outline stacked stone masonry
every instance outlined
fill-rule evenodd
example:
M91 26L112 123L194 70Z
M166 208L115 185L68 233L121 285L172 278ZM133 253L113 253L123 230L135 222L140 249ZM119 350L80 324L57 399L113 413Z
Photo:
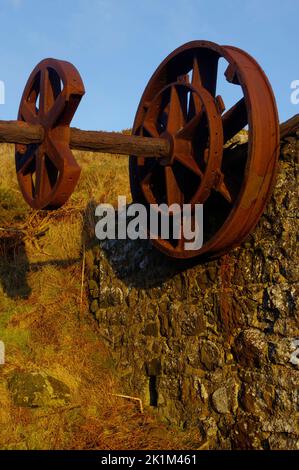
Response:
M219 259L203 263L180 261L167 258L158 252L146 241L106 241L94 247L89 277L90 307L98 322L101 336L108 346L123 388L120 392L138 396L166 420L183 428L196 426L202 435L202 448L219 449L299 449L298 405L299 378L298 259L297 247L298 231L298 181L299 132L282 140L278 175L274 193L257 227L244 244Z

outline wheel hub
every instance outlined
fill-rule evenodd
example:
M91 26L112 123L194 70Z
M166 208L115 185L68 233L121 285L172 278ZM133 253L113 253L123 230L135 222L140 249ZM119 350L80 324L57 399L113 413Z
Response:
M152 99L147 108L142 125L141 131L144 136L161 137L168 140L170 149L168 157L156 160L154 164L164 170L166 182L167 202L152 193L151 187L152 183L144 168L145 164L141 158L140 162L140 170L146 174L141 183L144 194L149 203L157 203L166 202L170 205L174 203L203 203L208 197L211 190L215 185L219 174L222 156L223 142L222 124L220 111L213 96L201 86L193 87L186 78L166 86ZM181 191L183 182L176 182L182 172L186 175L190 172L196 181L194 188L188 196ZM201 135L201 146L198 145L198 135Z

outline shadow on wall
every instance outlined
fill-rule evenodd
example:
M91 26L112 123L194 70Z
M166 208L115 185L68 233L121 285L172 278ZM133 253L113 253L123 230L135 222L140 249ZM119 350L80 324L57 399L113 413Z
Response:
M149 288L157 286L173 277L178 273L186 271L196 265L204 264L208 261L201 258L185 259L179 259L171 258L165 255L153 246L150 240L132 240L128 239L122 240L117 239L112 240L96 241L102 250L104 258L112 268L117 277L127 285L139 288ZM116 216L117 221L117 211L115 211Z

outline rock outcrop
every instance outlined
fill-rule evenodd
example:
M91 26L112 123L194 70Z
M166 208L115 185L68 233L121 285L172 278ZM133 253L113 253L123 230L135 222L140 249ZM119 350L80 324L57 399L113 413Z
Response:
M59 407L65 405L70 401L70 390L68 386L59 380L42 372L25 372L19 371L12 374L8 381L8 387L14 403L17 406L32 408L45 407Z

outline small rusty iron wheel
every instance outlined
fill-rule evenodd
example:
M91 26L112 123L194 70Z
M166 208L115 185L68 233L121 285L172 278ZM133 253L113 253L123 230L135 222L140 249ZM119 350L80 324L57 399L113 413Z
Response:
M142 125L142 136L163 137L170 141L170 152L168 158L150 160L139 165L140 173L140 184L147 201L152 204L159 204L164 202L170 205L174 203L187 203L204 202L208 197L216 179L220 177L220 167L222 158L223 136L221 116L214 99L203 87L194 88L188 81L188 76L180 77L180 81L172 83L161 90L151 102L145 114ZM155 172L164 173L165 183L164 189L162 177L158 193L152 179ZM193 105L189 105L189 115L187 115L187 104L191 100ZM191 180L193 175L193 185Z
M156 158L130 157L130 181L133 200L148 205L154 203L204 203L204 241L201 249L192 251L185 250L183 241L155 239L152 244L169 256L180 258L189 258L201 255L214 257L224 253L244 240L256 224L270 195L274 180L279 152L279 125L275 99L266 75L254 59L245 52L235 47L218 45L207 41L193 41L178 48L163 61L151 78L141 99L134 121L133 134L154 137L162 136L171 140L171 154L166 162ZM216 96L219 58L223 58L228 62L225 77L231 86L239 86L243 96L230 110L225 111L225 97ZM247 125L248 127L248 142L234 152L225 144ZM211 129L211 118L216 114L217 127L217 133ZM182 135L190 144L180 145ZM217 157L210 151L217 147ZM207 107L206 102L214 103ZM222 147L219 151L219 141Z
M51 209L58 208L65 203L72 193L80 175L80 167L76 162L69 147L70 130L69 125L84 93L84 85L77 69L71 64L67 62L53 59L45 59L37 65L31 74L25 87L19 109L18 119L33 124L40 124L44 130L44 141L39 145L16 145L16 168L18 181L23 195L28 204L35 209Z

